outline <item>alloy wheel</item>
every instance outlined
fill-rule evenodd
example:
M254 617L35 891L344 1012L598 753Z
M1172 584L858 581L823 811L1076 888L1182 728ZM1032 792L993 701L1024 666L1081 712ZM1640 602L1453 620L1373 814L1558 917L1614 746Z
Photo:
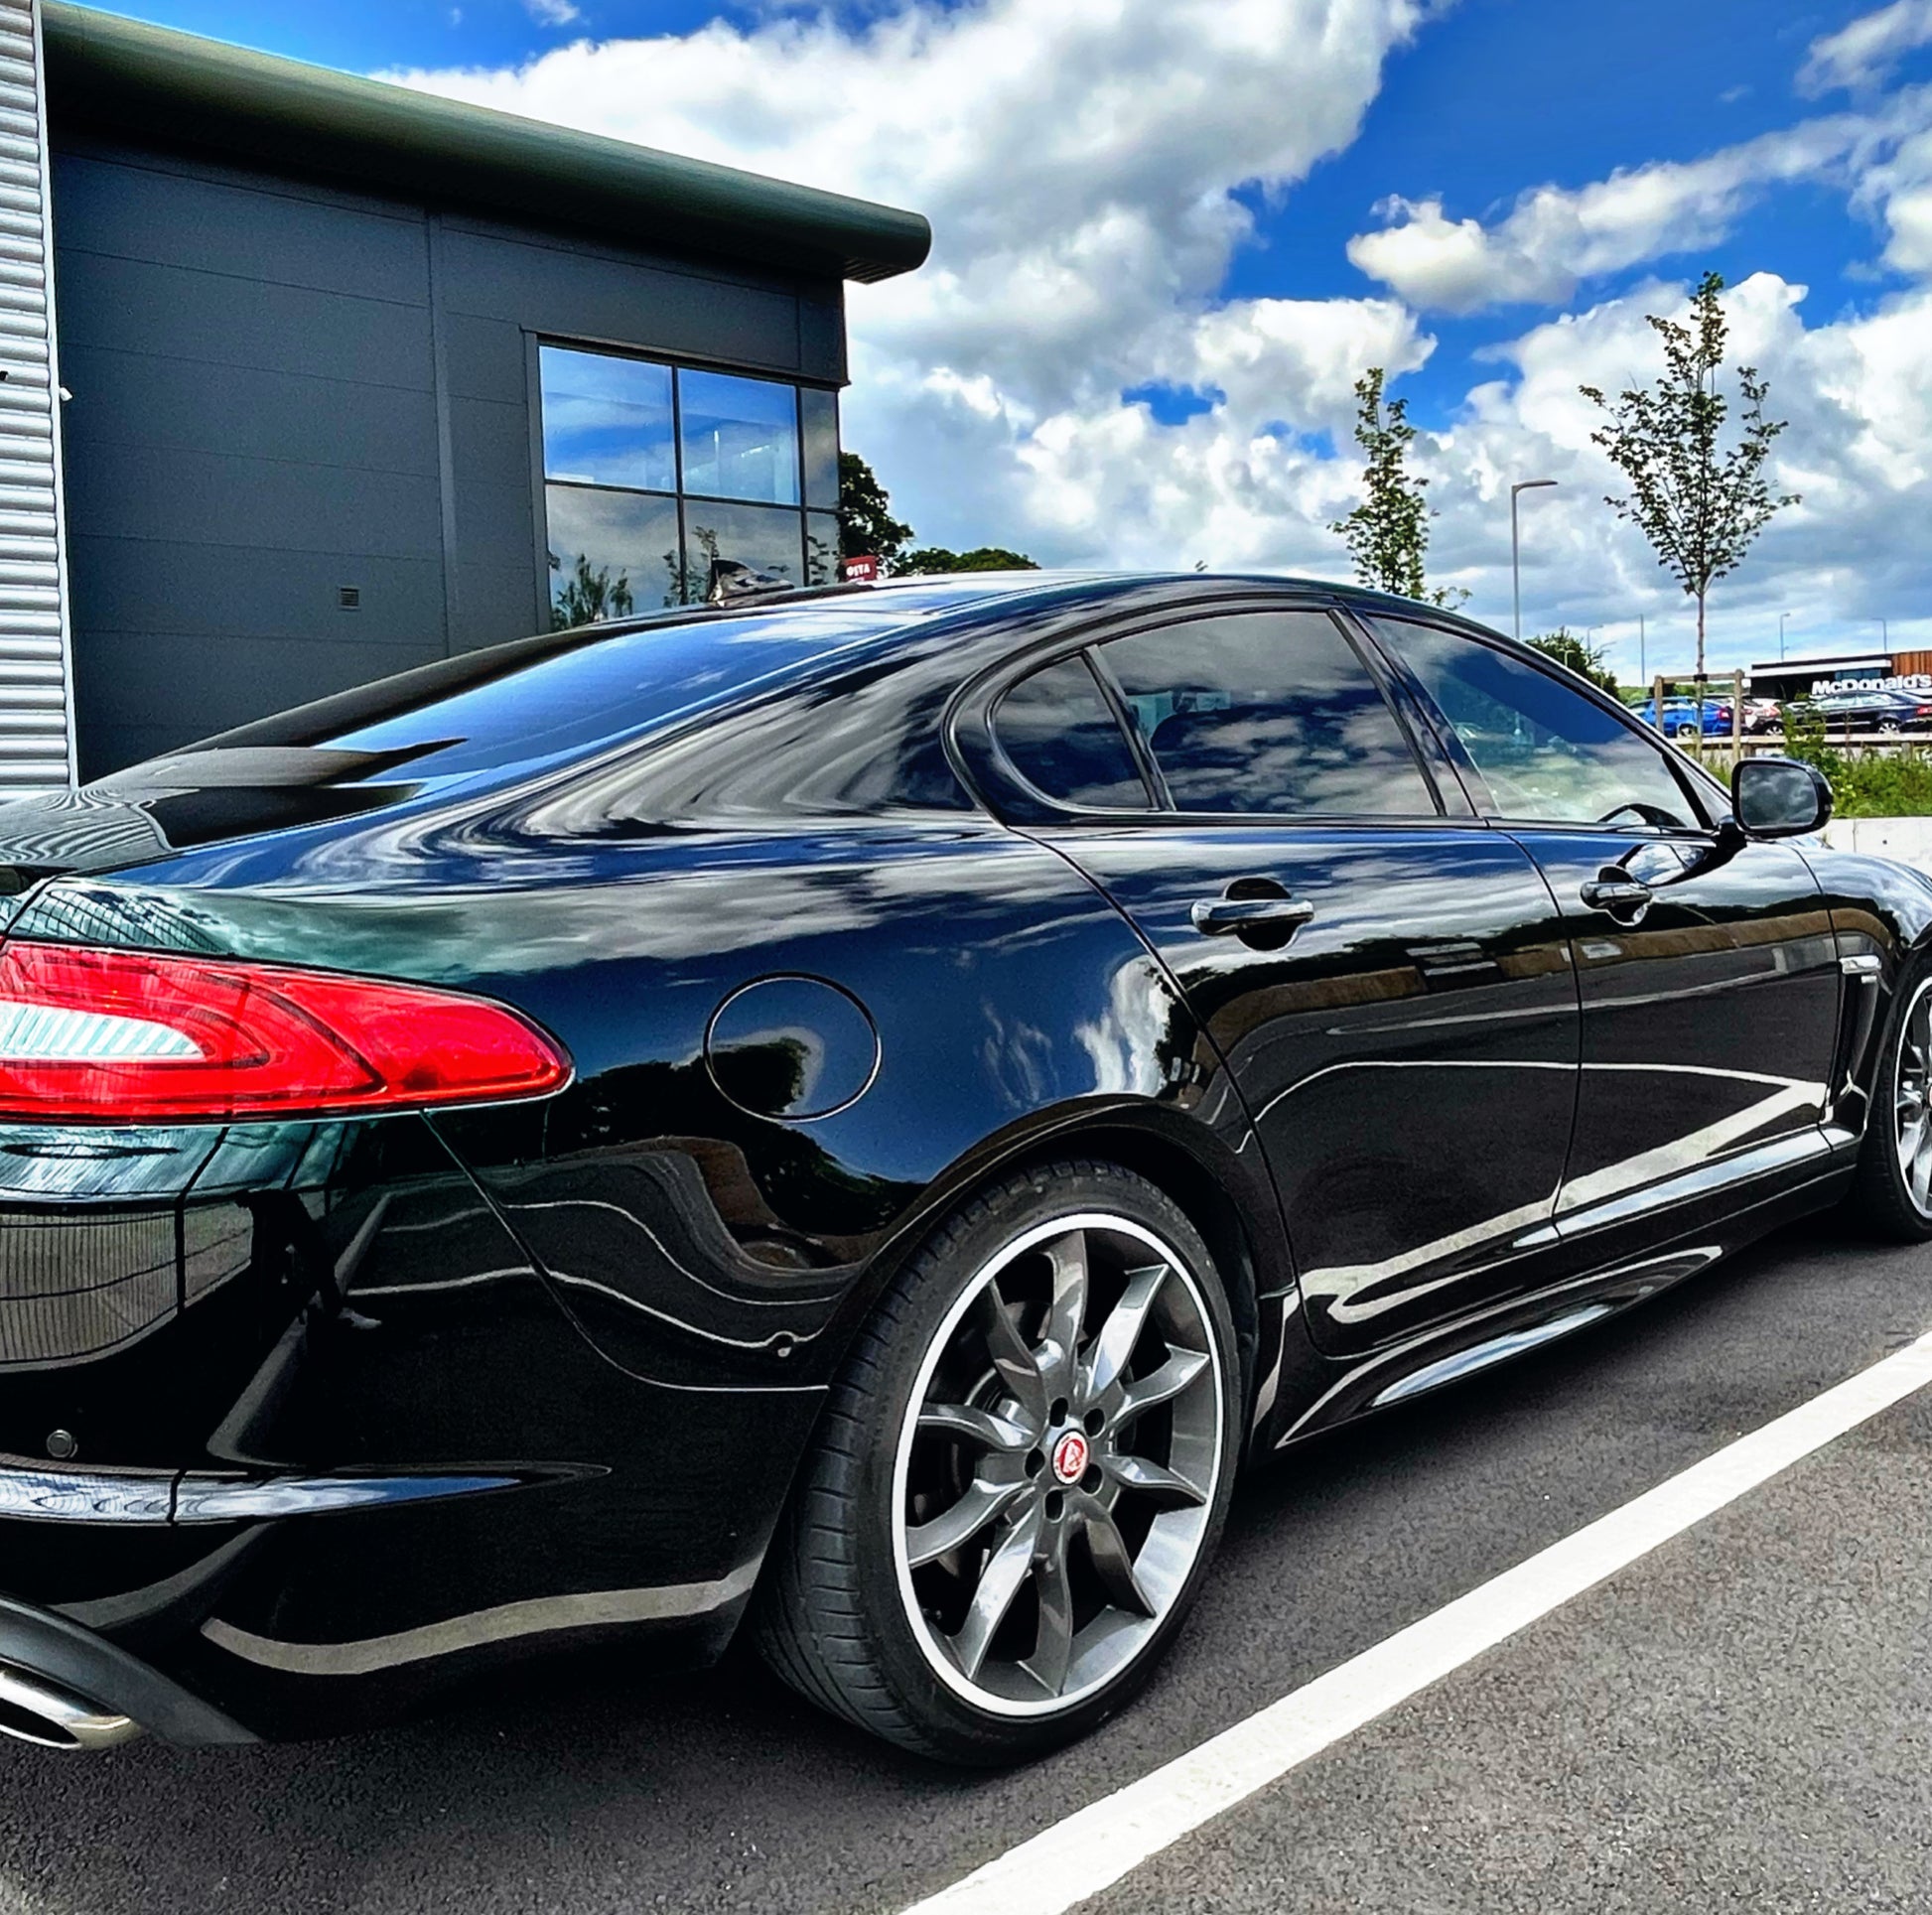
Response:
M1004 1715L1038 1715L1070 1708L1122 1673L1152 1644L1201 1557L1226 1457L1228 1412L1200 1278L1178 1251L1141 1224L1110 1214L1081 1214L1031 1229L975 1274L934 1334L918 1374L897 1446L893 1489L894 1539L900 1595L926 1660L944 1683L979 1708Z
M1932 1215L1932 978L1921 983L1908 1006L1902 1022L1895 1080L1895 1145L1900 1172L1911 1201L1921 1214Z

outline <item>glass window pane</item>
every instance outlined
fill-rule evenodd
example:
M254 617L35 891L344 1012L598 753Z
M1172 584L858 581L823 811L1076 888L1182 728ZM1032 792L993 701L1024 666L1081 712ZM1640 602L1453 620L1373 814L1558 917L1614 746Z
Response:
M802 428L805 501L808 505L835 508L840 496L838 465L839 445L838 401L836 393L812 388L799 389Z
M796 388L787 384L704 372L678 372L684 491L730 498L796 504L799 499L799 461Z
M846 645L884 640L922 615L973 602L949 579L937 587L875 595L842 595L783 609L752 607L720 618L708 613L660 613L635 627L536 637L461 654L282 714L218 739L225 746L338 746L348 752L406 751L435 776L537 759L599 746L640 728L676 727L698 714L741 705L746 718L768 707L741 696L777 673L795 675L787 707L823 707L829 682L844 679L851 668L835 662ZM941 712L934 704L913 729L936 737ZM880 684L903 688L898 675L887 673ZM744 761L727 744L720 749L734 765ZM874 726L875 737L889 731L883 717Z
M709 588L710 568L714 560L732 561L799 586L805 583L801 514L795 510L691 500L684 502L686 591L689 602L702 602Z
M1103 648L1169 784L1174 806L1181 811L1305 815L1437 816L1436 800L1378 687L1334 621L1321 613L1284 612L1198 619L1113 641Z
M1685 828L1699 824L1686 791L1669 766L1666 747L1525 661L1468 637L1401 620L1377 619L1375 628L1409 665L1450 725L1488 787L1500 817L1528 821L1641 824Z
M675 500L625 492L553 484L546 487L549 575L553 629L653 611L679 603L680 569L677 512Z
M539 348L545 477L668 491L676 489L670 367L642 360L545 345Z
M995 733L1002 751L1025 779L1044 795L1080 805L1146 810L1148 794L1118 722L1082 657L1074 656L1030 675L1004 696L995 715Z
M806 557L806 583L813 585L828 585L838 582L840 552L839 523L835 515L828 513L807 513L805 523Z

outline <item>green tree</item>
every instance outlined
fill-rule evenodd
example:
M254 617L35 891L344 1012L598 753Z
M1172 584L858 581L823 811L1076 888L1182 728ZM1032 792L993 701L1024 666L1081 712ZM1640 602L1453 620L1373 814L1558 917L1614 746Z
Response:
M1606 665L1603 651L1564 625L1555 630L1529 638L1528 644L1615 696L1619 690L1615 673Z
M1007 548L984 546L959 553L939 546L925 546L902 552L893 568L897 575L1040 569L1030 557Z
M910 525L892 516L889 495L868 464L857 453L841 452L839 459L840 492L840 557L876 556L888 571L913 534Z
M552 584L552 629L565 629L630 615L634 609L634 597L625 572L592 566L587 555L578 554L571 569L566 573L557 555L549 554L550 569L563 575Z
M1362 503L1329 527L1348 544L1359 584L1448 608L1459 606L1469 595L1459 588L1427 589L1425 571L1431 512L1424 495L1428 480L1407 471L1407 454L1417 432L1406 418L1407 400L1393 399L1384 404L1385 369L1372 366L1353 387L1360 406L1354 435L1365 456Z
M1609 423L1591 435L1630 483L1627 495L1605 497L1612 509L1641 528L1662 568L1671 573L1697 605L1696 670L1700 681L1706 671L1706 603L1712 586L1738 566L1756 537L1779 508L1800 502L1800 494L1771 494L1764 470L1773 442L1787 422L1766 420L1762 408L1769 387L1752 366L1737 367L1738 431L1725 444L1729 403L1721 387L1728 326L1720 298L1726 282L1716 272L1706 272L1693 296L1689 325L1652 315L1646 321L1662 340L1666 371L1653 386L1625 389L1613 403L1597 387L1581 386L1582 394L1609 415Z

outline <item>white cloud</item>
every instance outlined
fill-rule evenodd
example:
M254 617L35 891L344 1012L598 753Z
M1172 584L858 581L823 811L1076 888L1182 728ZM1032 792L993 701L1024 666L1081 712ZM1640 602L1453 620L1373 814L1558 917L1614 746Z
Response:
M1577 192L1537 188L1490 228L1422 201L1357 245L1390 294L1334 300L1217 298L1230 258L1251 228L1237 190L1285 191L1356 134L1387 56L1424 27L1434 0L981 0L951 9L907 0L864 25L774 11L754 25L559 49L517 70L413 74L433 90L917 208L934 220L935 255L917 274L849 292L854 383L845 400L845 441L874 462L923 541L1015 545L1049 563L1244 566L1342 575L1346 554L1326 528L1355 498L1351 384L1367 364L1413 370L1434 350L1415 306L1464 308L1497 298L1564 298L1581 281L1703 242L1780 181L1829 177L1862 190L1901 271L1932 248L1931 160L1913 143L1932 115L1915 94L1808 122L1691 163L1638 167ZM1799 289L1761 274L1730 293L1737 344L1773 378L1772 409L1793 422L1777 448L1781 487L1806 493L1717 602L1715 657L1763 656L1779 609L1792 609L1793 650L1811 625L1883 610L1900 636L1908 614L1932 609L1932 567L1917 531L1932 513L1932 290L1891 296L1873 313L1806 328ZM1668 310L1684 289L1652 284L1529 331L1505 347L1450 429L1420 435L1415 458L1432 479L1434 576L1472 588L1476 614L1508 618L1508 483L1526 475L1563 480L1525 511L1525 612L1535 623L1606 624L1634 673L1636 615L1651 618L1651 660L1688 656L1683 599L1601 502L1613 483L1577 385L1619 386L1656 369L1644 313ZM1209 411L1168 427L1122 391L1162 380L1218 396Z
M1841 88L1862 89L1882 81L1905 55L1932 41L1932 0L1894 0L1891 4L1856 19L1839 32L1813 41L1797 81L1802 91L1815 95Z
M1037 407L1074 386L1116 388L1180 313L1211 295L1251 220L1231 190L1249 181L1279 189L1354 137L1388 52L1415 33L1429 0L992 0L950 9L914 2L854 30L826 15L773 17L746 30L717 20L694 33L561 48L517 70L403 75L444 93L920 209L935 225L935 255L922 272L854 301L872 343L1000 379L1004 389Z
M1888 234L1882 260L1895 271L1932 279L1932 127L1901 141L1884 162L1867 168L1860 182L1857 204L1882 220Z
M1711 245L1765 192L1794 181L1851 176L1876 146L1894 136L1901 111L1914 116L1932 108L1917 94L1907 96L1880 118L1847 114L1800 123L1688 163L1662 162L1624 171L1573 191L1545 185L1522 194L1506 217L1488 228L1472 218L1449 219L1440 201L1389 201L1383 210L1390 223L1348 241L1348 256L1358 268L1418 306L1461 314L1509 302L1563 303L1587 279Z
M1214 301L1231 255L1252 227L1235 188L1284 189L1354 138L1388 53L1414 36L1435 0L992 0L949 10L915 1L857 29L825 16L774 16L747 29L716 20L691 34L560 48L516 70L403 74L442 93L921 209L935 225L934 257L915 275L850 292L855 381L846 403L846 438L875 460L923 537L969 541L1029 537L1050 556L1165 555L1183 497L1212 497L1229 508L1212 529L1185 527L1187 543L1260 555L1276 497L1321 465L1293 435L1345 427L1353 381L1374 358L1414 365L1427 353L1410 316L1392 302ZM1176 440L1119 397L1123 388L1160 380L1216 387L1226 403ZM1139 489L1101 464L1143 438L1146 456L1179 461L1170 479ZM1130 533L1124 491L1149 518Z
M555 27L564 27L580 21L582 17L581 9L571 0L524 0L525 8L539 24Z

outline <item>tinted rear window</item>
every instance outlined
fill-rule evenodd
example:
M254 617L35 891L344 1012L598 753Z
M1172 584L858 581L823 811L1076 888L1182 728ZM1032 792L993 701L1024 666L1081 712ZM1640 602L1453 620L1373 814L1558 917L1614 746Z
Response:
M451 777L519 763L551 760L668 723L915 621L986 596L985 590L947 582L753 613L668 619L619 631L605 629L536 638L461 656L302 707L189 749L325 745L355 751L408 752L411 776Z
M995 729L1000 746L1019 773L1042 794L1073 804L1111 808L1147 808L1148 792L1113 710L1107 704L1083 656L1073 656L1028 676L1006 694L997 711Z

